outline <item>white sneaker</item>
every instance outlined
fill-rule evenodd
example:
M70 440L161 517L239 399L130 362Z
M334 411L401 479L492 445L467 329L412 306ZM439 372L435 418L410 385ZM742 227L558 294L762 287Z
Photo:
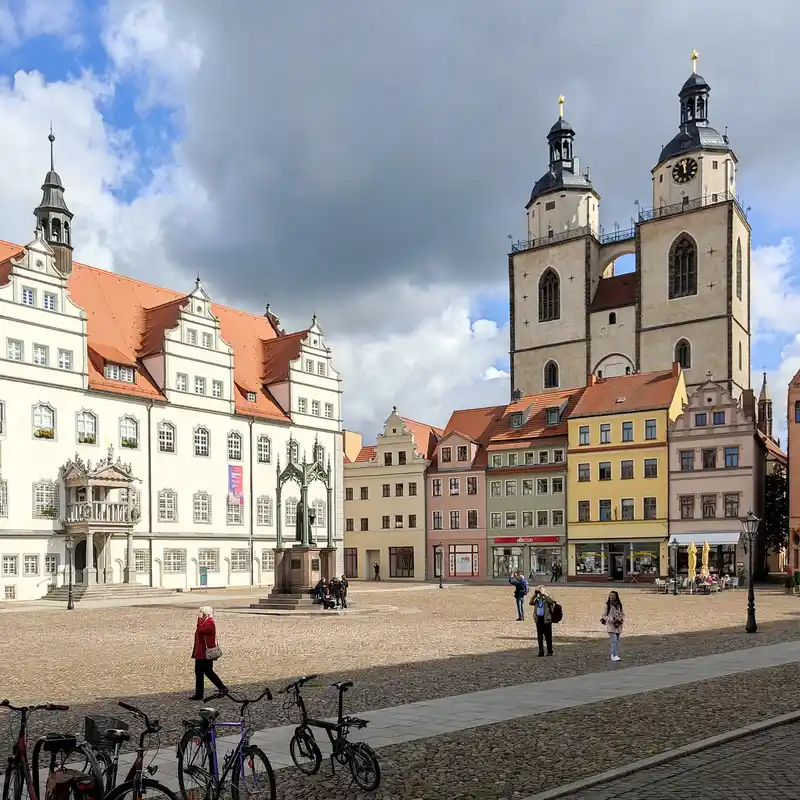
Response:
M611 656L611 660L615 662L617 662L621 660L619 656L617 655L613 655L615 656Z

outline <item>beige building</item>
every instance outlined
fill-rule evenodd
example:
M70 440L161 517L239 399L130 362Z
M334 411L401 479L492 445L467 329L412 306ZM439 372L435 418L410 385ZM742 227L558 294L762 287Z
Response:
M736 159L727 138L709 125L709 86L693 67L679 94L680 123L678 133L663 147L651 174L652 208L640 210L630 229L604 232L599 224L599 197L586 171L582 173L573 149L575 132L561 115L549 133L550 168L533 188L527 209L527 239L514 244L509 257L512 389L525 394L585 384L589 373L601 378L666 369L675 361L682 366L689 393L700 386L710 370L735 399L750 386L749 300L750 296L750 227L736 197ZM614 260L627 253L636 256L634 273L614 275Z
M378 436L375 445L363 446L360 434L346 431L344 435L345 461L344 465L345 573L350 579L374 579L376 564L381 578L425 580L426 570L426 510L425 477L431 454L441 430L401 417L395 406L385 423L383 433Z
M708 380L691 395L682 413L671 426L669 437L670 461L670 565L685 575L688 565L688 546L693 542L700 551L706 541L710 547L709 563L712 574L720 572L740 576L747 563L745 552L739 543L742 528L740 520L750 509L763 518L766 448L756 427L754 398L751 391L745 391L740 403L733 399L727 389L709 375Z

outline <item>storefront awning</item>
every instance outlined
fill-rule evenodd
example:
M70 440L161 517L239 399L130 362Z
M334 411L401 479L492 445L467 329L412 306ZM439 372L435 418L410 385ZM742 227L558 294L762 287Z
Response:
M726 545L733 545L738 544L741 534L740 530L735 532L698 533L691 533L671 534L669 541L670 545L688 546L692 541L699 548L707 541L709 546Z

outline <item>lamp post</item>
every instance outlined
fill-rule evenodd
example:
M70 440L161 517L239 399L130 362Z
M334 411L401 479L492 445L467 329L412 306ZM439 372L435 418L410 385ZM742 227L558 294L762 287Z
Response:
M755 559L755 546L757 539L758 528L761 520L750 510L745 517L740 520L742 527L742 538L747 549L748 559L748 592L746 633L757 633L757 625L755 613L754 579Z
M678 595L678 575L679 553L679 545L676 539L673 539L672 545L674 552L673 584L673 595Z
M73 552L74 540L71 534L67 534L65 537L65 544L69 566L68 589L68 595L67 610L74 610L73 589Z
M443 553L443 544L441 541L438 546L439 577L439 589L443 589L443 566L444 562Z

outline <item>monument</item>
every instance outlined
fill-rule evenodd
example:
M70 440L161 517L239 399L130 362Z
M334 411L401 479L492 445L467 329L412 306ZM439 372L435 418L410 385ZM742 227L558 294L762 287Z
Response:
M313 606L310 592L321 578L330 579L336 575L336 551L333 532L334 523L332 473L330 459L325 467L318 458L318 450L315 442L312 462L308 462L305 453L300 463L292 455L298 452L295 441L290 437L288 450L290 457L286 466L282 471L279 457L277 463L276 515L276 543L274 563L274 586L268 598L259 601L253 608L277 608L286 610ZM321 546L313 539L313 525L316 520L316 513L308 498L309 486L316 482L322 483L326 490L327 511L326 518L326 544ZM299 488L300 498L297 504L294 543L287 548L283 535L283 487L288 483L295 483Z

